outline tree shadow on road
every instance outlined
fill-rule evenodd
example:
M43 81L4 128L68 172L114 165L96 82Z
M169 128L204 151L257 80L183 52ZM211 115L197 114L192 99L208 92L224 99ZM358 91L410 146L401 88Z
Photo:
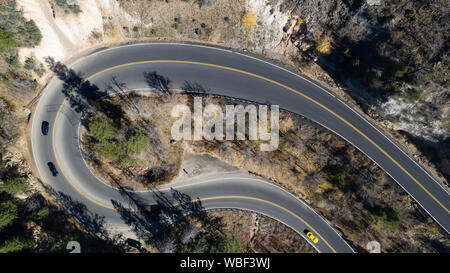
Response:
M47 66L63 83L61 91L66 97L70 107L73 110L77 113L84 115L90 110L94 109L103 113L114 120L124 118L124 113L121 106L102 99L117 92L117 87L123 87L123 83L119 83L115 77L112 77L111 82L106 90L100 90L99 87L87 80L83 79L83 76L59 61L55 61L52 57L46 57Z
M172 188L166 191L162 191L156 188L152 188L147 194L156 201L152 204L146 204L142 197L133 192L127 191L118 184L116 184L121 194L127 202L126 204L111 199L111 201L124 221L136 234L138 238L148 243L153 241L159 249L166 248L172 241L167 232L170 227L175 223L180 222L181 226L187 228L193 225L185 218L192 215L196 220L201 222L203 226L207 226L219 231L223 226L219 218L209 217L206 213L201 201L193 198L187 194Z
M86 232L90 235L101 239L105 242L109 244L119 246L119 247L124 245L124 236L120 233L116 233L112 234L111 232L107 230L106 224L105 217L89 211L85 205L66 194L55 190L49 186L43 185L47 193L54 197L54 198L63 210L67 212L71 216L81 223Z
M159 74L157 72L153 71L151 72L144 72L144 77L149 87L150 87L158 92L168 95L172 95L172 92L169 86L171 82L169 78Z
M203 94L210 93L210 89L197 82L190 82L186 80L181 88L181 89L183 93L198 94Z
M135 233L139 239L147 243L156 240L160 240L155 244L164 243L167 238L159 236L169 229L174 223L180 222L187 226L191 225L186 221L186 216L192 215L204 225L220 231L222 226L220 218L208 217L200 200L192 198L186 194L174 189L162 191L154 187L147 194L152 196L155 201L152 205L147 203L147 198L143 198L141 193L130 192L123 188L115 178L111 177L123 198L122 201L110 200L122 219ZM72 110L83 116L95 109L116 121L126 117L121 104L114 104L102 98L113 95L118 95L121 100L135 108L131 99L123 96L123 92L128 91L126 84L122 83L114 75L103 91L88 80L84 80L82 75L50 57L46 57L46 61L49 68L64 83L61 91L66 97ZM62 192L57 192L48 186L46 189L68 213L80 222L89 233L105 240L116 241L123 239L123 234L111 234L106 228L106 217L91 212L85 205ZM170 79L154 71L143 73L146 82L150 88L168 98L172 97L173 93L170 87ZM198 84L186 82L184 87L192 92L201 93L207 92L207 89ZM139 108L135 109L139 114Z
M106 95L108 93L105 91L101 91L96 85L92 85L89 81L85 81L82 76L72 69L70 69L64 64L60 62L55 60L51 57L46 57L45 60L49 69L56 74L56 75L63 83L63 87L61 91L68 99L70 105L73 110L78 113L85 111L90 101L98 99Z

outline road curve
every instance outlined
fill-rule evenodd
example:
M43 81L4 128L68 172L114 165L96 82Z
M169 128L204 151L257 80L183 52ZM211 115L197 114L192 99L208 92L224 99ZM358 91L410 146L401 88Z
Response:
M450 221L448 213L449 194L421 168L385 136L350 108L325 90L298 75L259 59L226 50L194 45L156 43L130 45L103 50L80 59L69 67L100 90L105 90L113 79L125 84L126 90L148 90L149 86L144 77L144 72L155 72L170 79L170 88L183 89L187 80L191 84L201 85L210 93L240 98L261 103L278 104L282 108L304 116L330 129L349 141L385 170L448 231ZM110 223L123 224L123 216L116 209L118 203L129 209L135 209L136 204L130 201L127 194L102 183L93 176L82 159L78 143L78 133L81 116L67 100L63 91L63 82L55 77L47 85L33 115L31 134L33 154L41 179L57 191L83 204L96 214L104 216ZM214 178L197 183L174 185L173 188L196 199L200 198L202 206L206 209L223 208L238 208L256 211L282 221L304 236L303 230L307 228L317 233L321 240L314 247L321 252L351 252L350 248L326 222L298 199L275 185L253 178L239 175L218 179ZM153 192L133 192L133 196L147 206L156 203ZM44 119L50 122L50 134L43 137L39 126ZM48 170L47 162L54 162L61 174L54 178Z

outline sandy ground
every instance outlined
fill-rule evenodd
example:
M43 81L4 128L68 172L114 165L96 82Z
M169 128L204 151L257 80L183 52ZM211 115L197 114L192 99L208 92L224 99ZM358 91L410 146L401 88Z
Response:
M103 26L102 13L102 9L109 4L110 0L96 1L80 1L81 13L77 15L73 14L64 14L61 10L55 9L55 19L53 16L53 7L48 1L40 0L17 0L18 7L23 10L25 18L34 20L43 34L42 40L39 46L35 48L21 48L19 54L21 61L27 57L34 54L36 58L42 62L46 56L51 56L57 60L64 60L82 50L92 45L89 38L93 30L102 32Z
M190 154L186 154L183 160L180 170L178 174L171 182L178 182L183 181L187 179L191 179L195 177L197 179L201 177L213 174L224 173L239 172L238 168L230 165L216 158L206 154L202 155Z
M213 26L213 33L206 40L225 43L230 46L235 46L244 43L256 45L261 53L278 47L283 37L283 28L289 19L289 15L280 12L278 8L270 6L266 0L226 1L217 4L213 7L198 9L193 3L179 2L167 3L153 2L150 11L147 5L139 8L140 3L134 3L139 7L128 11L121 7L118 1L108 0L79 0L81 13L77 14L71 13L67 14L57 6L46 0L17 0L18 7L23 10L25 18L35 21L44 36L38 48L21 48L18 55L22 61L27 57L33 55L42 63L47 55L57 60L63 61L100 43L104 46L127 41L131 38L149 38L146 28L153 27L162 32L156 36L172 36L176 38L198 38L189 31L182 33L171 33L176 31L170 28L174 17L179 16L185 18L193 16L198 20ZM256 16L256 24L250 28L242 27L239 22L244 10ZM221 16L225 14L233 20L232 27L232 33L223 34L221 28L228 29ZM138 25L140 29L135 36L126 34L123 27L128 27L130 34L133 27ZM188 20L183 20L182 26L189 25ZM95 39L93 34L95 33L102 38Z

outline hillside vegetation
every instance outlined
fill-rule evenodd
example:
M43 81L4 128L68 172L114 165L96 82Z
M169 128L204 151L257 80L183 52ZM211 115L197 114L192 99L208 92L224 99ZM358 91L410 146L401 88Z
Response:
M30 56L24 63L19 62L18 49L21 47L33 47L38 45L42 38L41 32L32 20L28 20L23 17L22 12L17 10L16 4L14 0L3 1L0 7L0 95L16 102L22 103L27 100L33 95L29 93L37 90L38 84L35 78L41 76L44 72L44 66Z
M287 33L289 39L298 49L299 64L308 68L312 62L317 63L340 86L344 88L361 106L364 111L375 118L381 117L388 120L413 143L419 146L424 154L440 169L446 180L450 179L450 170L446 166L450 158L450 116L449 63L449 2L444 0L430 1L426 0L414 1L401 0L397 1L375 1L353 0L336 1L322 0L302 0L298 1L280 0L282 9L302 19L302 25L295 27L289 22L284 29L294 29Z
M95 247L85 251L115 251L99 215L90 215L82 205L49 189L43 190L37 178L32 176L25 129L30 119L24 108L32 108L45 77L51 75L42 64L45 57L70 58L94 46L106 47L126 42L165 40L192 41L222 45L233 49L257 53L276 60L324 84L353 106L355 100L363 111L387 129L393 129L403 133L439 168L441 182L450 179L450 143L450 99L448 80L449 8L446 0L397 1L357 0L270 0L266 1L212 0L171 1L149 0L79 0L80 6L65 0L20 1L2 0L0 4L0 252L25 251L63 251L67 242L73 239ZM189 146L190 152L206 155L277 183L293 192L342 229L345 234L362 251L369 240L381 241L383 251L401 252L436 251L448 252L448 236L407 194L373 163L343 140L320 127L300 118L286 114L280 148L268 156L260 154L253 143L199 143ZM121 181L147 182L147 186L166 182L180 171L181 143L160 142L156 141L167 137L167 132L156 130L154 124L134 124L129 128L124 128L125 120L116 122L114 118L101 115L85 119L85 132L92 145L90 153L110 168ZM202 249L210 235L202 234L197 241L182 244L184 249ZM217 236L219 249L227 249L226 238L231 242L231 250L238 246L234 237ZM69 215L85 223L84 230L73 223ZM407 149L408 153L417 155L418 160L425 162L414 149ZM47 192L61 203L57 206L47 197ZM138 109L133 118L141 114ZM143 121L154 122L147 117Z
M83 246L83 252L120 251L107 240L101 240L92 234L78 227L69 217L66 210L47 200L35 177L31 173L30 165L24 158L22 153L26 153L26 146L22 132L27 124L28 118L23 112L23 106L30 101L38 87L36 79L45 73L43 65L33 58L27 58L23 63L19 61L18 52L20 48L37 46L41 40L41 33L33 21L25 19L21 11L17 10L15 0L0 1L0 253L15 252L66 252L66 243L72 240L78 240Z

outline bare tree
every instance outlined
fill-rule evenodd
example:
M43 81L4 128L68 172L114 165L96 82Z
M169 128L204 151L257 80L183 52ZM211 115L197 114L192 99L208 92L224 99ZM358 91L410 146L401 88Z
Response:
M158 252L163 253L173 253L176 251L177 247L177 242L175 238L166 233L167 234L162 235L161 238L156 241L156 246L158 250Z
M180 238L181 243L186 244L190 242L199 234L199 230L194 224L190 223L189 223L185 225L181 239Z
M107 91L111 94L109 95L116 95L132 109L134 109L137 114L141 114L140 113L139 107L135 104L135 101L130 97L132 96L128 95L124 94L128 91L125 83L122 83L118 81L116 76L112 76L111 81L111 85L110 83L107 87Z

